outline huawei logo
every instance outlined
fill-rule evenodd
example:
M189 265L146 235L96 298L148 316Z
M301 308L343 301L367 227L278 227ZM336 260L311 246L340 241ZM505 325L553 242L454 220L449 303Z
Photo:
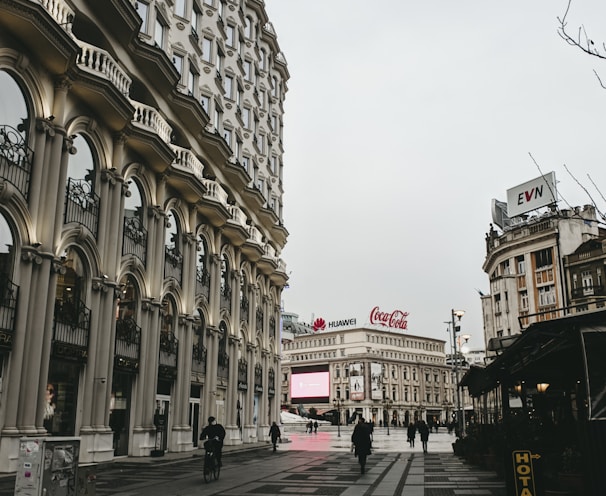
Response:
M313 329L314 331L325 330L326 328L326 323L324 319L322 318L317 318L313 323Z

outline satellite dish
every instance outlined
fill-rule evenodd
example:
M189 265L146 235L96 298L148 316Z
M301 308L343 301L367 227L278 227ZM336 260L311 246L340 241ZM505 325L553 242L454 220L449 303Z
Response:
M493 223L503 230L511 225L511 220L507 214L507 203L500 201L496 199L492 199L491 211L492 215L492 219Z

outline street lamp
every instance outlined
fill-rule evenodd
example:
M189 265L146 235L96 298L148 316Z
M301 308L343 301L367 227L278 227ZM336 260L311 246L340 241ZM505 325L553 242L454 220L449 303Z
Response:
M333 404L334 406L337 410L338 414L337 419L338 433L338 437L341 437L340 429L341 409L343 406L343 400L340 398L338 398L333 400Z
M460 321L465 312L461 310L453 310L451 312L452 334L452 341L453 353L456 387L457 419L457 423L461 437L465 437L465 420L463 416L461 401L461 396L459 386L459 353L457 347L457 339L456 335L460 330Z
M389 410L391 407L392 403L393 403L391 399L385 397L384 402L384 407L387 412L387 417L386 421L387 427L387 434L389 437L390 433L389 427L390 421L390 417Z

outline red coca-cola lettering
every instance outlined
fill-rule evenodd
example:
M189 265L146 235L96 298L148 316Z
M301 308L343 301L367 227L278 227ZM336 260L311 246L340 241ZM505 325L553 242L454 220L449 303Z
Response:
M395 310L390 313L380 311L380 307L376 306L371 310L370 317L370 324L379 324L387 327L398 328L403 330L407 329L407 321L406 319L409 314L408 312L404 312L400 310Z

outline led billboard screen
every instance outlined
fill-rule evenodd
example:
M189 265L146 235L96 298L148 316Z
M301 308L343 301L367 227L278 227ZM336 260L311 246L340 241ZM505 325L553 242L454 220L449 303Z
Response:
M291 401L294 403L313 402L328 403L330 395L330 378L328 365L315 367L301 367L292 369L290 384L290 391Z

